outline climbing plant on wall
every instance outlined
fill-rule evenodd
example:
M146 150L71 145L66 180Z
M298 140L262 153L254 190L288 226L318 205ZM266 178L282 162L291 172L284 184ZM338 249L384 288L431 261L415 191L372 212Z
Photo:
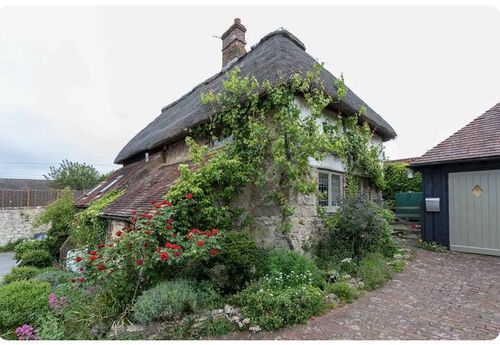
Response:
M85 209L75 215L70 235L72 243L77 246L94 246L106 240L108 233L108 221L100 216L103 209L123 195L125 191L124 189L118 189L111 192L94 201Z
M313 194L317 190L315 177L310 166L310 158L321 161L329 154L334 154L346 164L348 193L355 193L356 175L362 174L378 186L383 185L383 173L377 149L370 145L372 132L368 126L358 124L363 108L354 116L340 118L337 122L323 121L324 110L331 103L339 102L348 93L342 78L336 82L337 98L333 99L326 94L324 85L320 78L321 65L316 65L314 70L304 75L294 74L289 79L273 83L266 81L260 83L254 76L240 76L238 68L231 69L223 83L224 91L219 93L209 92L202 95L202 102L213 106L213 114L208 122L192 132L194 136L209 135L214 140L229 139L221 150L212 151L197 145L190 137L187 141L198 165L204 167L200 172L193 172L185 167L181 168L181 180L172 188L168 196L181 195L193 187L206 197L215 192L225 191L226 200L232 198L235 190L243 185L251 185L266 191L268 200L276 203L282 210L282 231L287 232L291 225L288 219L295 212L289 202L296 193ZM231 168L236 179L224 173L214 176L216 166L222 162ZM217 182L218 188L200 186L211 175L211 182ZM304 112L297 95L308 110Z

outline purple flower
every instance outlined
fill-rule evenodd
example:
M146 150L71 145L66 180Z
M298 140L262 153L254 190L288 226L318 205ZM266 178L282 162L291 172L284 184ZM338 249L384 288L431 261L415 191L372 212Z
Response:
M54 293L50 293L48 301L50 308L55 309L53 310L59 309L67 304L68 301L66 297L57 298L57 297Z
M16 330L16 334L19 340L40 340L37 330L27 324L25 324L22 326L17 328Z

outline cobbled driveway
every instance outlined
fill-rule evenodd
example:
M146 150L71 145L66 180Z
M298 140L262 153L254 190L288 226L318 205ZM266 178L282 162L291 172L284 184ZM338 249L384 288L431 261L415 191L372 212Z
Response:
M331 311L324 315L310 320L308 324L288 328L278 332L262 332L253 335L249 333L232 333L224 339L493 339L498 336L500 329L500 257L485 256L457 253L436 253L417 249L417 256L404 272L399 274L383 288L367 293L352 303Z

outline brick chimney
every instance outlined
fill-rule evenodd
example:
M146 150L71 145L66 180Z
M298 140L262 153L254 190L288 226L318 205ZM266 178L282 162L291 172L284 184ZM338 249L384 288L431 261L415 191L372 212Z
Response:
M222 65L223 67L228 63L234 59L238 58L246 53L245 46L246 45L245 36L246 28L241 24L241 20L235 17L234 22L222 36Z

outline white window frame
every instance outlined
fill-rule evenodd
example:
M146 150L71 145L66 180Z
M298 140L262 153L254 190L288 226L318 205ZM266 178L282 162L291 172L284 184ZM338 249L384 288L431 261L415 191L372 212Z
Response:
M338 210L339 206L334 206L332 205L333 201L333 192L332 175L336 175L339 176L340 186L340 197L342 198L344 195L344 183L343 174L339 172L323 169L318 169L317 171L318 185L318 189L319 187L319 175L320 173L327 174L328 176L328 193L327 198L328 202L328 206L319 206L326 210L326 212L335 212ZM318 200L318 207L319 205L319 198Z
M228 143L229 143L233 141L233 137L231 134L230 136L216 139L215 140L211 140L210 144L209 151L217 150L223 147Z

